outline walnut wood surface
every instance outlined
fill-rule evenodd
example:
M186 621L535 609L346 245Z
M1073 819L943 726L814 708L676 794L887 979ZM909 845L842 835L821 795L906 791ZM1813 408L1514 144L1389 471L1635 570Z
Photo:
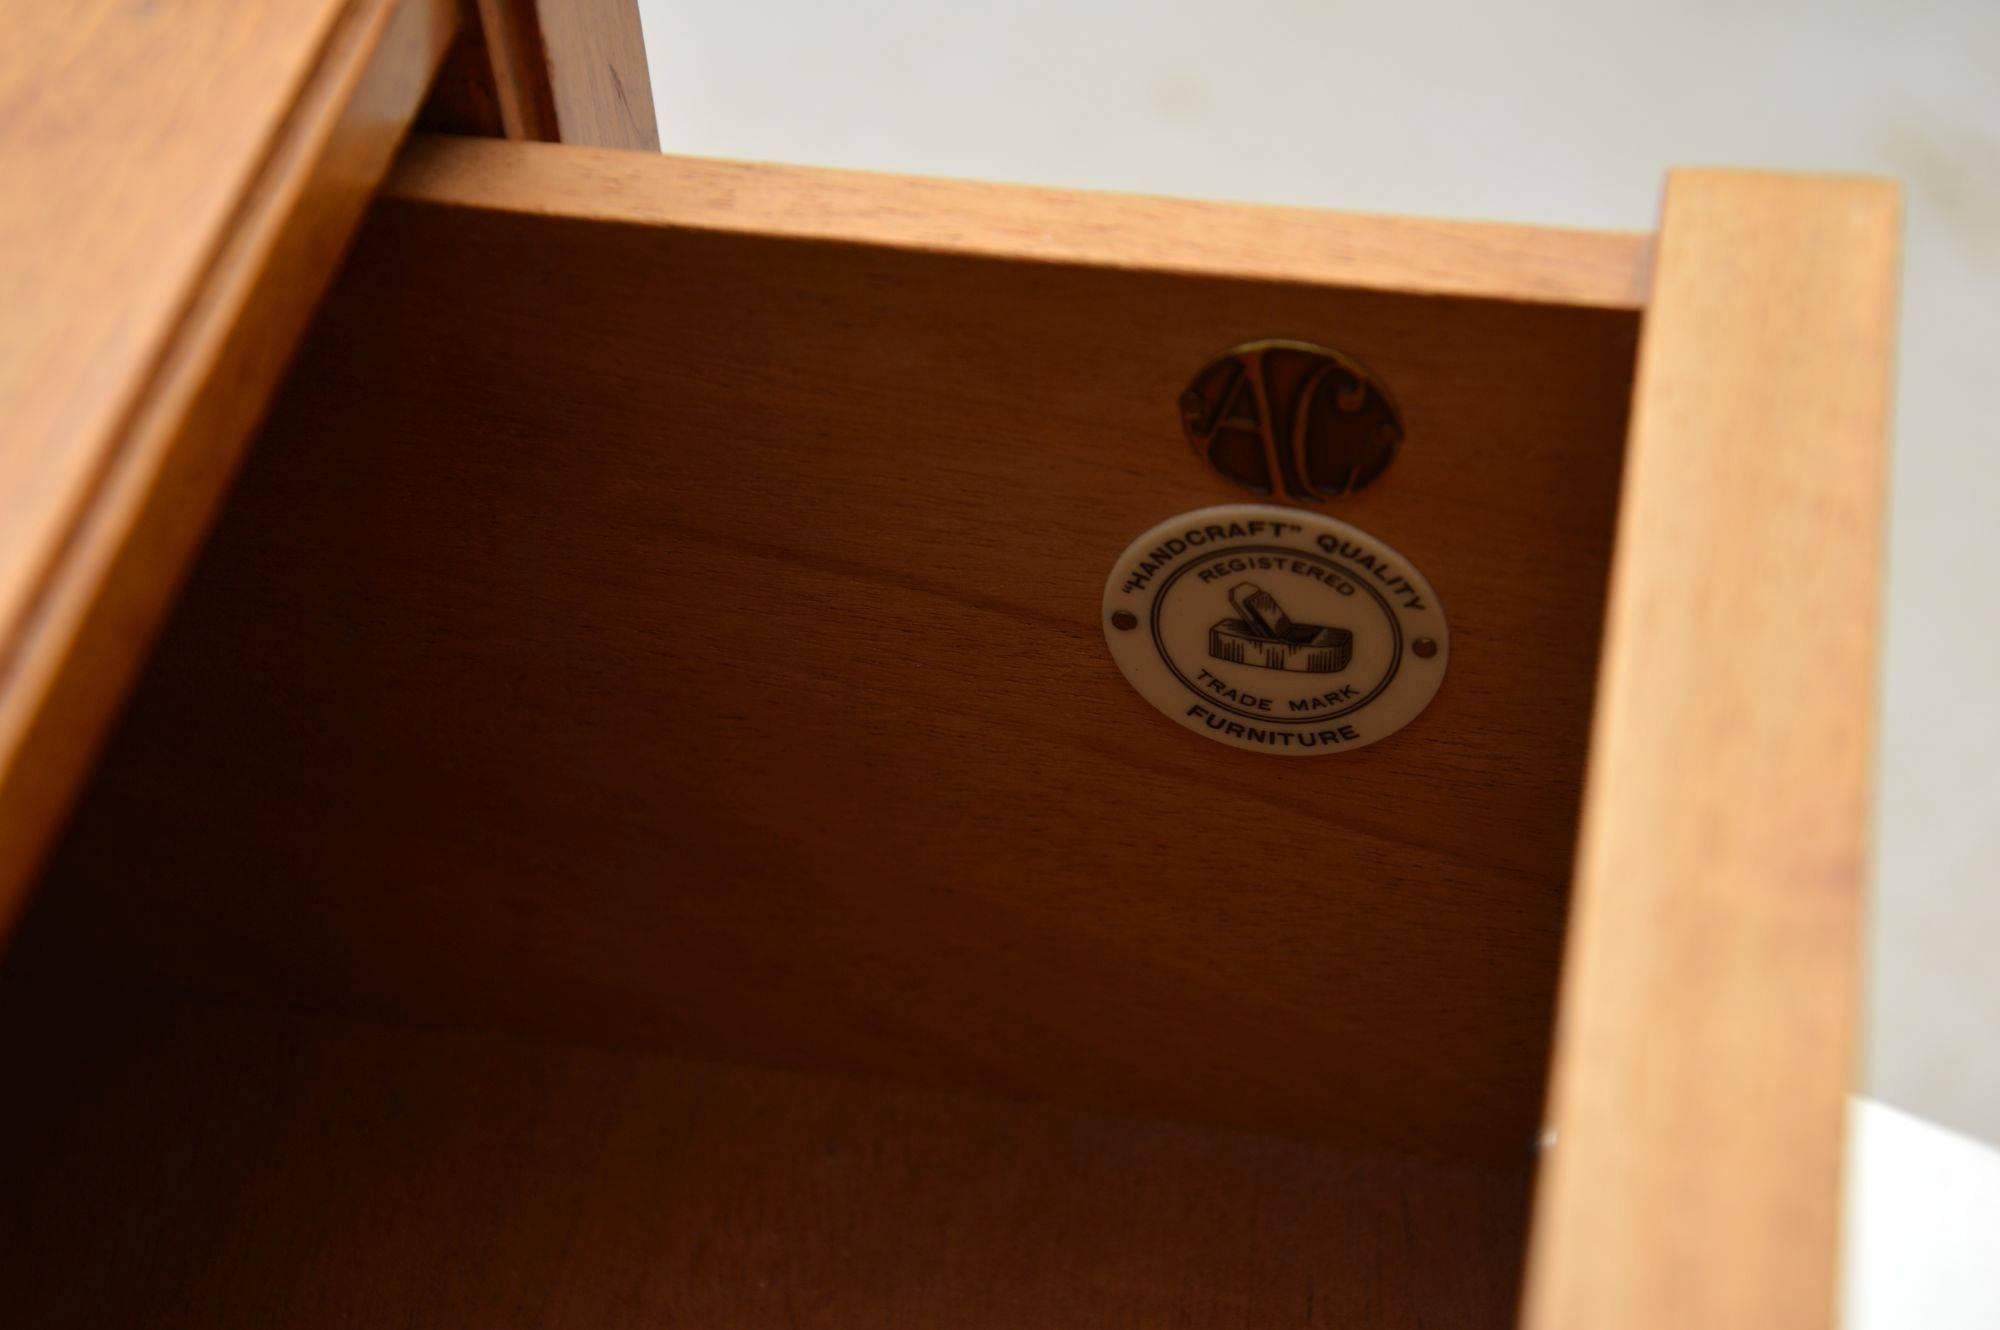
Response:
M498 1330L530 1327L887 1330L1324 1327L1328 1330L1501 1330L1510 1323L1526 1209L1525 1169L1495 1172L1158 1122L1115 1120L972 1096L852 1080L676 1062L663 1057L189 1007L152 999L130 1021L79 1027L73 1002L41 1007L31 1036L15 1020L0 1046L12 1087L0 1110L0 1298L10 1330L326 1330L358 1326ZM51 1013L70 1040L47 1039Z
M143 956L213 988L786 1065L879 1072L1121 1110L1521 1160L1536 1131L1637 319L1630 309L1545 304L1566 237L1056 194L464 141L427 144L372 220L265 435L57 872L99 927L128 930ZM1187 376L1239 341L1297 335L1356 355L1398 393L1410 434L1395 468L1337 511L1414 559L1453 615L1453 670L1431 711L1392 741L1331 760L1274 764L1191 737L1152 712L1108 661L1096 619L1103 576L1126 540L1168 514L1235 496L1181 440L1175 400ZM1577 237L1580 280L1614 303L1590 265L1625 242Z
M1683 171L1670 180L1639 370L1565 975L1551 1119L1560 1136L1539 1190L1527 1330L1764 1330L1828 1326L1833 1316L1845 1099L1851 1083L1883 525L1883 465L1898 250L1898 194L1882 181Z
M0 250L7 268L0 308L0 415L8 423L0 457L0 931L55 829L304 322L418 102L455 22L446 0L306 0L258 5L216 0L154 5L93 3L16 6L0 56Z

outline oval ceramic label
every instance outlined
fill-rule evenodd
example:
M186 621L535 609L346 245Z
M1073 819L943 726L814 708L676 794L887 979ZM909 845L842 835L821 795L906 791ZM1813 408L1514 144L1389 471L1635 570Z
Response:
M1395 550L1351 525L1313 513L1270 505L1236 504L1198 510L1164 521L1133 541L1119 558L1104 588L1103 625L1111 654L1127 680L1153 705L1185 728L1235 747L1287 757L1351 751L1388 737L1414 720L1436 695L1449 661L1449 631L1437 596L1422 574Z

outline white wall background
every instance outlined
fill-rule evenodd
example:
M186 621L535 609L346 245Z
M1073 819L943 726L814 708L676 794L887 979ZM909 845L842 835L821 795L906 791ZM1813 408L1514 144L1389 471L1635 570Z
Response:
M1668 164L1731 164L1862 171L1897 177L1907 187L1908 243L1892 523L1869 1045L1863 1087L1876 1098L2000 1142L2000 525L1992 511L2000 486L2000 0L1679 0L1560 0L1536 5L1475 0L1034 0L1028 3L641 0L663 141L674 152L1332 208L1648 230Z

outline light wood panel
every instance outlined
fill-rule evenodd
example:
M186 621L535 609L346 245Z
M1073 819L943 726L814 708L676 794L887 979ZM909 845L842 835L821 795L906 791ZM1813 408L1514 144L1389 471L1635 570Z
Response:
M1651 240L1648 235L1352 214L1054 189L687 157L641 162L625 154L431 138L414 139L384 189L394 197L507 214L976 256L1023 264L1058 263L1107 269L1636 312L1644 303Z
M0 305L0 414L8 423L0 460L0 930L60 818L301 327L420 97L455 22L447 0L299 0L281 5L192 0L156 6L103 3L18 6L0 60L1 251L9 257Z
M629 148L658 152L660 143L637 0L534 0L550 76L558 141L576 146Z
M1844 1101L1851 1082L1881 555L1883 467L1898 251L1898 193L1883 181L1680 171L1669 184L1641 356L1564 984L1551 1120L1560 1137L1541 1178L1526 1325L1530 1330L1757 1330L1827 1326L1833 1316Z
M660 147L641 24L635 0L466 0L469 22L451 52L421 119L426 127L438 131L572 145L657 151Z
M1520 1159L1535 1135L1636 323L1631 310L1550 305L1516 238L1345 219L1152 201L1097 210L1060 194L781 172L851 204L814 237L764 203L790 190L746 168L491 143L429 144L369 224L61 864L80 909L202 985L791 1065L874 1071L1141 1112ZM1393 741L1342 758L1277 766L1187 735L1134 696L1107 659L1096 620L1102 579L1124 542L1167 514L1232 496L1181 440L1175 400L1186 377L1232 343L1261 334L1319 338L1358 356L1397 392L1410 439L1391 473L1338 511L1417 560L1453 615L1453 672L1429 713ZM1389 274L1423 272L1438 295L1376 290ZM1037 234L1034 261L994 257L1021 234ZM1128 265L1097 262L1123 235L1134 226ZM1246 872L1246 835L1269 857Z
M393 1325L411 1330L572 1326L617 1330L686 1325L725 1330L950 1327L954 1330L1325 1327L1329 1330L1501 1330L1510 1320L1526 1201L1526 1177L1154 1122L1122 1121L860 1081L681 1063L652 1056L154 1004L130 1029L94 1031L100 1062L54 1082L15 1040L0 1045L17 1088L0 1106L0 1300L13 1330L119 1326L120 1330L308 1330Z

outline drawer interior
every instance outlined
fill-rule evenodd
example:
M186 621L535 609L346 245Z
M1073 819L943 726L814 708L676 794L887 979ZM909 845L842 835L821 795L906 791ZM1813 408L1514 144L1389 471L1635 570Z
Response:
M687 1061L667 1054L378 1023L130 992L90 1023L47 1018L105 993L38 1002L17 972L6 989L9 1056L40 1055L0 1111L8 1142L0 1284L15 1326L822 1326L1289 1326L1478 1327L1508 1324L1520 1259L1527 1171L1166 1121L1126 1118L876 1079Z
M1637 240L1022 192L497 144L421 144L372 215L296 363L10 953L1 1019L31 1091L13 1101L5 1293L52 1324L96 1296L125 1324L1282 1325L1509 1325L1524 1243L1637 330ZM1387 477L1331 509L1418 561L1452 615L1453 669L1432 709L1392 741L1334 758L1276 762L1201 742L1154 715L1106 660L1096 615L1103 578L1124 542L1168 514L1240 497L1180 441L1175 401L1189 374L1232 345L1267 335L1323 341L1369 365L1397 394L1409 439Z

